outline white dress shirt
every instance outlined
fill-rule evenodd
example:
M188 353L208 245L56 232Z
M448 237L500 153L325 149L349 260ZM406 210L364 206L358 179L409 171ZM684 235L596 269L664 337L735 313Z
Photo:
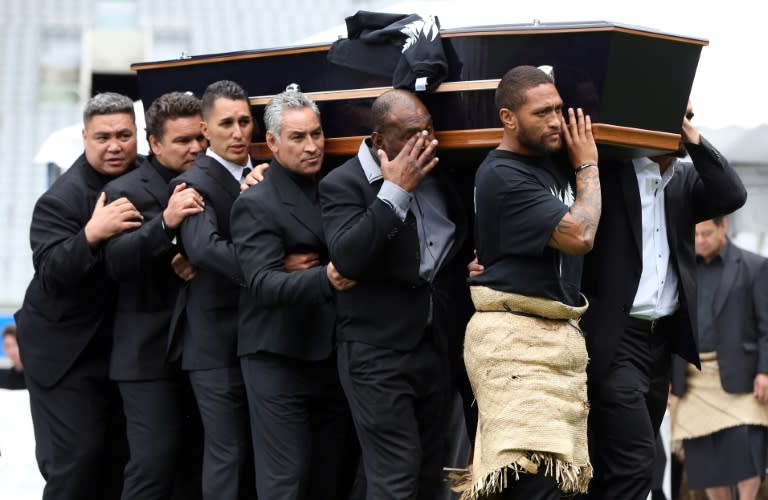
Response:
M242 182L243 176L243 170L246 168L253 168L252 162L250 156L248 157L246 165L238 165L221 157L210 148L206 149L206 155L215 159L227 169L239 184Z
M664 190L673 176L676 168L676 161L662 175L658 164L646 157L632 160L639 188L642 211L642 256L643 266L639 284L630 313L631 316L643 319L657 319L671 314L678 309L678 274L670 262L670 250L667 235L665 212Z

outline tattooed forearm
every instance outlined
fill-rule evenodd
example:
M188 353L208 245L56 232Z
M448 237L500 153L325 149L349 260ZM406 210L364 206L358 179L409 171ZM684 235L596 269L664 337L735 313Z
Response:
M589 241L591 248L596 233L601 213L601 195L599 173L598 168L594 167L581 171L576 174L576 197L574 202L570 208L570 214L582 224L582 237L585 241Z
M580 171L576 175L576 197L567 214L562 218L553 232L549 244L569 254L579 255L587 253L592 249L601 213L601 197L598 167L591 167Z

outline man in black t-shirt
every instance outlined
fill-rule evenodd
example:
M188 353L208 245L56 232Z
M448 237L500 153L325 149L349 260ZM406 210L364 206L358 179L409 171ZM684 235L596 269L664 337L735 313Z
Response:
M531 66L519 66L506 73L495 92L503 129L501 146L490 152L477 171L475 182L475 239L479 261L486 268L469 279L477 312L469 323L465 339L465 361L479 407L480 421L472 471L465 488L482 496L503 491L504 498L557 499L564 493L585 492L592 473L586 446L587 399L586 394L586 346L576 322L587 307L579 292L583 255L592 248L601 209L596 146L592 135L590 117L569 108L567 126L562 115L562 100L552 81L543 71ZM566 142L571 168L557 156Z
M550 156L531 156L499 148L489 153L476 175L476 209L477 217L476 244L486 272L470 280L472 284L527 296L544 297L575 306L580 305L579 282L581 277L582 259L549 245L553 232L574 202L574 174L567 166L560 165Z

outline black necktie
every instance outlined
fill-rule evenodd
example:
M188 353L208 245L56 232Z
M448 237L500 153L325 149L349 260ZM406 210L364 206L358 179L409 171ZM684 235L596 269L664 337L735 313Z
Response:
M242 172L241 179L241 183L245 182L245 180L248 175L252 170L250 167L245 167Z

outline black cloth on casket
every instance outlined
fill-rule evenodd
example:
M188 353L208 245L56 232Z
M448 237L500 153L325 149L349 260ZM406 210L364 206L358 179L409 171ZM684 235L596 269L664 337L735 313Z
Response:
M391 76L393 87L417 91L432 91L446 79L448 71L447 61L439 34L439 22L437 17L429 16L425 19L416 14L407 15L360 11L346 19L348 38L338 40L332 44L327 56L330 63L381 76Z

